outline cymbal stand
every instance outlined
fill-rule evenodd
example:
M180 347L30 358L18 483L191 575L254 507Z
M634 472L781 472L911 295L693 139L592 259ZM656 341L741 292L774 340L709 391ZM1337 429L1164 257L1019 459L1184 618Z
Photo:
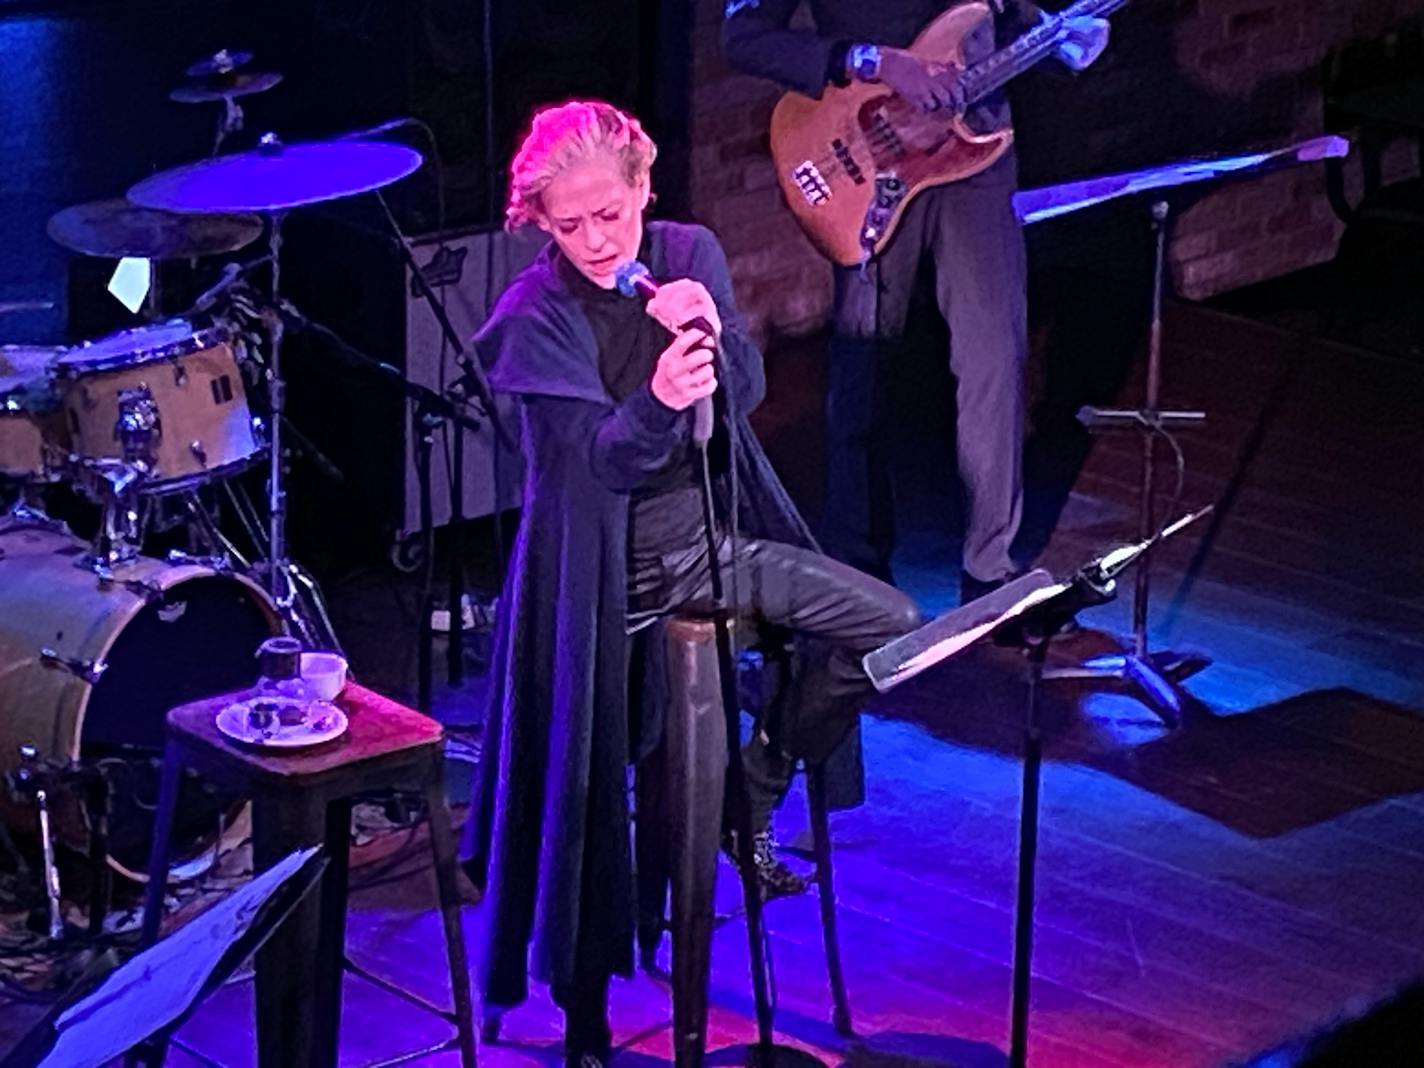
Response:
M1169 205L1165 198L1152 204L1151 219L1155 242L1152 306L1144 403L1141 409L1102 409L1085 406L1077 416L1090 430L1121 429L1137 430L1143 435L1139 499L1139 538L1150 538L1157 530L1156 448L1158 435L1166 435L1171 429L1198 426L1205 422L1205 411L1161 410L1162 316L1165 281L1165 254ZM1208 665L1201 657L1149 649L1148 620L1151 577L1151 549L1144 554L1136 571L1132 609L1132 645L1120 653L1098 656L1076 666L1047 668L1043 678L1114 679L1132 683L1168 728L1180 725L1184 704L1178 681Z

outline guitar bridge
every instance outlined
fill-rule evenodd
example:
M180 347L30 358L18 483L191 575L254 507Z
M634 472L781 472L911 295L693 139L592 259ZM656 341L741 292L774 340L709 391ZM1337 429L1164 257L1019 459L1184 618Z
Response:
M803 162L793 169L791 177L809 205L816 207L827 203L831 198L831 191L829 185L814 162L808 160Z
M874 195L866 212L860 235L860 244L866 260L874 255L877 244L888 231L893 215L907 192L904 181L892 173L883 173L876 176Z

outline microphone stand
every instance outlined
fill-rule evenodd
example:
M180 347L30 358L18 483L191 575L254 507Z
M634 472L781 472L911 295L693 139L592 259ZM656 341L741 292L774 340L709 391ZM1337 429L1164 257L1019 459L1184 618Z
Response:
M399 369L360 351L329 328L305 317L290 302L282 301L278 310L282 318L298 329L317 334L330 343L341 358L352 366L376 372L397 388L416 408L414 422L418 429L417 468L420 485L420 508L427 577L423 588L418 646L418 690L417 707L429 715L432 703L433 638L430 622L433 594L431 579L434 559L434 536L431 459L435 428L443 422L454 429L458 459L463 430L478 432L482 425L465 413L452 397L409 380ZM452 560L452 590L460 591L460 560ZM452 610L451 641L458 653L458 623L453 618L460 610L458 606ZM458 482L451 497L459 500ZM462 473L457 458L454 472ZM452 676L452 685L460 680Z
M731 638L732 616L728 603L719 552L715 500L707 441L695 441L699 456L704 537L707 549L720 689L725 719L728 761L726 774L733 826L737 839L737 866L741 879L750 952L750 965L757 1025L757 1043L747 1047L745 1064L757 1068L824 1068L823 1062L810 1053L775 1043L773 1031L774 1008L771 998L759 876L754 859L751 816L741 749L740 711ZM720 344L713 352L718 380L725 381ZM698 1039L705 1043L705 1019Z
M396 247L411 275L414 285L436 318L443 338L450 345L462 374L454 385L477 399L498 439L494 447L504 446L515 452L518 446L500 420L491 387L478 363L470 358L443 305L425 277L404 234L384 195L377 191L376 198L395 239ZM463 554L464 492L464 427L478 432L479 424L450 419L452 442L450 502L449 625L447 647L447 679L451 686L462 684L464 673L463 647L465 583ZM418 469L421 486L421 516L426 552L434 554L430 459L433 448L432 428L420 426ZM503 565L504 551L500 512L500 485L493 486L493 522L497 553ZM422 636L429 632L431 607L428 591L423 607ZM426 702L421 711L429 711L427 670L421 674ZM429 648L423 636L421 649ZM433 554L426 566L433 566Z

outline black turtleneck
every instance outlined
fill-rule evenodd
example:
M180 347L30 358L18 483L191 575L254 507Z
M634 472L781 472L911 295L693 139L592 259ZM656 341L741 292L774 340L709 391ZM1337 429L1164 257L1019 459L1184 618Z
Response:
M658 356L672 339L664 327L647 314L640 299L626 297L617 289L604 289L586 278L564 255L556 255L558 274L588 320L597 346L600 376L613 401L620 402L651 379ZM702 536L699 459L689 437L664 468L650 477L631 494L628 542L631 575L638 574L642 566L668 555L696 547ZM632 606L634 617L660 610L662 606L639 597ZM640 258L647 260L646 240Z

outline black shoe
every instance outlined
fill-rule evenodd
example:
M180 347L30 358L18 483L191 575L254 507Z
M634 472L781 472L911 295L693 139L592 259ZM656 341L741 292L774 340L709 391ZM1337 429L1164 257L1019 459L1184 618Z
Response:
M761 899L765 902L777 898L805 894L809 885L807 879L795 872L775 855L776 844L770 829L753 833L753 859L756 869ZM736 832L730 832L723 838L723 852L740 868L742 864L736 838Z

